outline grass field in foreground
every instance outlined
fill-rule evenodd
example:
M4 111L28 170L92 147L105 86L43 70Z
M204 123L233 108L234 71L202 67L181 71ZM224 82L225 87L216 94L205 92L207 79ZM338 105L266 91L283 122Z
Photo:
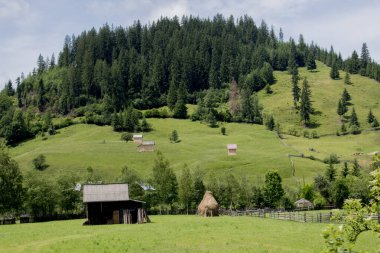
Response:
M23 224L0 226L0 244L2 253L31 252L166 252L259 252L320 252L324 246L320 233L326 224L301 223L249 217L224 217L205 218L194 216L151 216L153 223L140 225L116 225L82 226L83 220L60 221L41 223ZM357 249L374 252L380 241L374 234L364 234L359 240Z

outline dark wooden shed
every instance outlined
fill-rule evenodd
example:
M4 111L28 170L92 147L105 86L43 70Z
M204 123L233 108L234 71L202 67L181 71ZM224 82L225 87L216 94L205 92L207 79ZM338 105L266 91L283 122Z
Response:
M93 184L91 185L84 185L83 190L83 202L86 204L87 224L93 225L98 224L126 224L150 222L143 205L144 202L136 200L129 199L128 184Z

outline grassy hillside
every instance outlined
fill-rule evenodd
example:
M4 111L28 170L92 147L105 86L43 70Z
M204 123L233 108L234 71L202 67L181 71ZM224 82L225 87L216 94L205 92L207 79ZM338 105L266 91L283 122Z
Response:
M144 135L145 140L155 140L157 149L162 151L177 174L186 163L190 168L199 167L207 175L212 170L218 175L234 174L239 177L246 176L252 183L261 182L266 171L273 169L278 169L287 185L295 185L300 181L310 182L317 173L323 171L326 165L320 162L299 158L292 158L295 166L295 178L291 174L292 168L288 155L301 153L323 159L333 152L342 159L349 160L356 158L364 165L372 158L367 154L379 150L380 132L364 132L359 135L335 136L336 130L340 127L339 118L336 112L337 102L345 86L349 90L363 129L369 127L366 117L370 107L378 119L380 119L380 85L372 80L356 75L351 76L352 84L346 86L342 80L331 80L329 76L329 68L318 62L318 71L310 72L303 68L299 69L301 77L307 76L311 86L313 105L318 113L312 116L317 128L307 130L310 132L314 130L320 135L331 134L317 139L310 139L285 135L282 143L277 138L274 133L267 130L263 126L246 124L223 123L227 130L227 136L220 135L220 128L211 128L201 123L188 120L162 119L148 119L155 130ZM142 177L149 178L156 153L138 153L135 144L121 141L119 133L114 133L109 125L104 127L79 124L60 130L59 134L48 137L46 141L40 137L23 143L11 149L11 153L24 171L31 170L33 158L40 154L44 154L50 167L43 173L49 177L58 175L62 171L77 172L84 175L88 166L93 167L95 171L108 181L114 181L125 165L139 172ZM284 132L291 128L296 128L301 135L305 129L299 121L299 116L293 108L290 79L290 75L284 72L275 72L277 82L272 87L274 93L269 95L263 91L259 94L266 113L273 113L276 121L280 122ZM230 143L236 143L238 147L238 156L228 158L226 147ZM179 134L180 142L175 144L169 142L169 135L175 128ZM195 106L189 106L189 113L195 110Z
M340 71L341 80L332 80L329 75L330 68L320 62L317 62L317 71L313 72L307 71L306 68L299 68L300 78L299 86L302 87L303 78L307 76L312 93L311 101L316 112L311 118L316 124L316 129L309 129L309 131L316 130L320 135L325 134L335 134L337 129L340 129L340 119L337 113L337 104L345 87L351 96L352 100L351 102L355 108L357 114L363 129L370 127L366 120L369 109L371 109L376 117L380 120L380 84L373 80L359 75L351 75L351 80L352 84L348 85L344 84L344 72ZM259 93L261 101L267 113L273 114L276 120L280 121L284 131L294 127L302 134L304 129L299 120L299 116L293 108L291 76L286 72L275 72L275 76L277 80L276 84L272 85L273 94L267 94L263 91ZM349 106L348 116L351 112L352 106Z
M146 140L154 140L158 149L168 158L174 170L179 173L185 163L191 168L198 167L207 173L214 170L216 174L223 175L230 172L236 175L247 175L252 182L260 178L270 169L278 169L284 178L292 183L290 162L286 154L296 153L290 148L282 144L272 132L265 130L264 126L232 123L224 124L227 130L227 136L222 136L219 128L211 128L198 122L192 122L188 120L162 119L150 119L149 122L153 125L154 131L143 135ZM12 155L24 171L31 170L32 160L39 154L44 154L50 167L43 173L50 176L58 173L63 170L76 171L84 174L88 166L92 166L95 171L99 172L107 179L112 181L120 173L122 166L126 165L136 170L144 177L149 177L156 156L155 152L138 153L136 144L130 142L126 143L120 140L120 133L113 132L111 127L103 127L79 124L60 130L59 134L50 137L46 140L38 138L24 143L10 150ZM302 170L302 177L311 178L322 164L308 160ZM238 143L238 155L234 157L228 156L226 146L230 143ZM174 128L179 132L180 142L175 144L169 142L169 135Z
M327 225L323 224L300 223L248 217L222 217L207 219L194 216L152 216L153 223L140 225L118 225L82 226L83 220L62 221L4 226L0 226L0 241L2 252L71 252L202 252L316 252L320 252L324 246L320 231ZM360 236L356 249L374 253L379 243L379 239L373 234L366 233Z

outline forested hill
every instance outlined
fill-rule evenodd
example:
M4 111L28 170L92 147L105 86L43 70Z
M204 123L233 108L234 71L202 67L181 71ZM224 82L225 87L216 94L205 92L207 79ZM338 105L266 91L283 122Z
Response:
M178 99L184 100L188 103L195 103L197 91L211 88L219 88L233 80L237 81L239 88L248 88L252 91L256 91L273 82L272 70L285 70L292 67L289 64L301 67L308 63L312 69L315 59L352 73L360 73L380 81L380 67L371 61L365 43L361 58L355 51L350 59L345 60L332 49L328 50L322 49L315 44L306 44L301 34L297 42L292 39L285 41L281 29L279 35L263 21L258 27L251 17L245 16L236 20L232 17L226 18L217 14L212 20L189 16L181 18L163 18L149 25L143 25L138 21L132 26L127 28L105 25L98 30L92 29L77 36L66 36L63 47L56 64L54 55L50 58L39 57L36 69L26 79L22 77L17 80L17 95L19 107L37 107L41 112L51 108L52 113L67 114L75 108L101 101L109 111L118 111L131 104L138 109L150 108L165 105L174 106Z

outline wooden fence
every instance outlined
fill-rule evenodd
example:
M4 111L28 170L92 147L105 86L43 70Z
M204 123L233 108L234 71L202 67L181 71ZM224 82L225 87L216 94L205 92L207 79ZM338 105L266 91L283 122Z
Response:
M242 211L236 210L223 210L220 212L222 215L239 216L247 216L263 218L270 218L280 220L286 220L299 222L326 223L339 223L339 221L332 219L333 215L333 212L302 212L294 211L296 212L277 211L261 209L255 210L246 210ZM375 215L371 215L369 218L373 220L377 220L380 225L380 214Z

